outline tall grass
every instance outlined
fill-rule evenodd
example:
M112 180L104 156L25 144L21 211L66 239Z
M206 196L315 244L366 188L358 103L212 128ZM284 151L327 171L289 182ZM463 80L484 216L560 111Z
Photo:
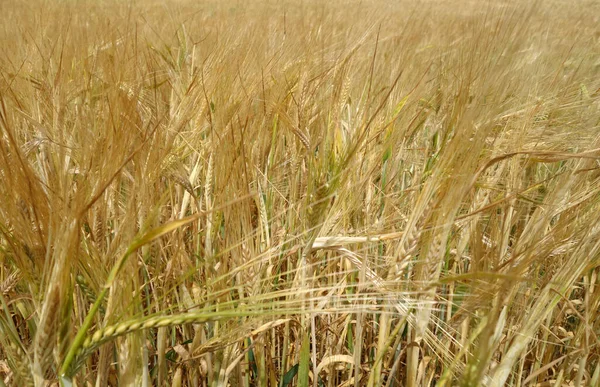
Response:
M17 0L0 4L0 385L271 386L599 386L600 230L600 7L598 1L400 1L167 1Z

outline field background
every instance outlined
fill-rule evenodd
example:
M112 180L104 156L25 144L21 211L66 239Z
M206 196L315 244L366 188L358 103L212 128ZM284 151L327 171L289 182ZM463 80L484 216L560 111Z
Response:
M207 1L17 0L0 2L0 386L152 386L598 386L600 382L600 279L600 3L596 1Z

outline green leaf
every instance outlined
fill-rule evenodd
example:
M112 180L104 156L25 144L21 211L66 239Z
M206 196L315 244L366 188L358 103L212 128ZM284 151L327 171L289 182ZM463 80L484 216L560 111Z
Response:
M303 336L301 347L300 356L299 368L298 373L298 387L309 387L309 378L310 356L310 342L308 332L304 331Z
M390 157L392 153L392 149L390 145L385 151L383 155L383 162L387 161Z
M291 384L294 378L297 374L299 369L299 364L296 364L285 373L279 385L279 387L286 387Z
M252 348L250 348L248 352L248 356L249 364L253 373L254 376L258 375L258 371L256 361L256 359Z

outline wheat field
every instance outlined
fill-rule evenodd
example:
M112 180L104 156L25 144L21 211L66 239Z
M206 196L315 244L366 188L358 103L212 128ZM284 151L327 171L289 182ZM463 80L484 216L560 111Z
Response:
M600 1L268 0L15 0L0 2L0 386L269 386L274 387L393 386L600 386Z

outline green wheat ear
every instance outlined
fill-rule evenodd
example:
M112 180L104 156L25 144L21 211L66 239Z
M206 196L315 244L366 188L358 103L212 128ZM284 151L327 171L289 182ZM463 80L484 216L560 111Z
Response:
M70 369L62 377L66 379L75 375L81 366L90 355L101 346L106 343L117 338L134 332L156 328L179 326L185 324L199 324L209 322L213 322L243 317L262 316L268 316L270 313L263 311L241 311L201 313L198 312L167 316L157 316L145 318L138 318L105 327L96 331L91 335L86 337L78 351ZM297 313L300 309L280 309L278 313L286 312L291 313ZM268 325L278 325L282 322L277 321ZM261 330L255 330L256 335Z
M93 321L95 315L100 308L108 291L113 284L117 276L123 268L125 263L136 250L170 232L197 219L205 214L199 214L171 222L148 232L138 239L133 242L122 256L113 267L107 279L106 283L85 319L68 351L61 369L61 375L66 376L76 355L84 344L87 331L91 328Z

